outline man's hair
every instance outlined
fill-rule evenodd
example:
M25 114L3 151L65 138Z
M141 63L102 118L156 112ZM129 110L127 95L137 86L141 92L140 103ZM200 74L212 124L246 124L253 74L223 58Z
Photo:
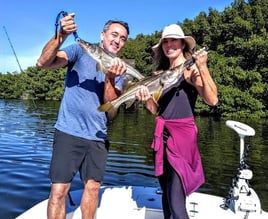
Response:
M103 32L105 32L109 29L110 25L115 23L120 24L127 30L127 34L129 35L129 28L128 23L120 20L108 20L105 24L103 28Z

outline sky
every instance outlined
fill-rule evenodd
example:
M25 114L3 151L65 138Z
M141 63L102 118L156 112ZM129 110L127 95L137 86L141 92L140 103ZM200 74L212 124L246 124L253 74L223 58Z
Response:
M78 36L83 39L89 42L95 43L100 41L100 33L105 22L110 19L119 19L128 22L130 29L130 38L134 38L139 34L149 35L161 30L167 25L173 23L182 22L186 19L194 19L201 12L208 13L209 8L215 9L221 12L227 7L230 7L234 0L191 0L189 1L171 0L79 0L10 0L2 2L0 17L1 28L0 31L0 73L15 72L20 72L20 67L24 70L31 66L35 66L36 61L40 55L43 47L54 34L55 30L56 17L60 11L65 11L69 13L75 13L75 21L78 27ZM64 46L75 42L73 35L70 35L63 45Z

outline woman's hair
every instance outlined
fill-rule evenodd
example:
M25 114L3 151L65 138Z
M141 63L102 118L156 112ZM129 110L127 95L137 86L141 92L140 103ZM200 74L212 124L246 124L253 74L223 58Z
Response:
M153 65L156 71L159 70L165 70L169 69L170 65L169 60L165 55L162 48L162 45L160 45L157 50L155 50L153 62ZM193 53L189 47L187 43L185 43L183 39L181 39L183 42L184 47L183 50L183 54L186 59L187 59L191 58Z

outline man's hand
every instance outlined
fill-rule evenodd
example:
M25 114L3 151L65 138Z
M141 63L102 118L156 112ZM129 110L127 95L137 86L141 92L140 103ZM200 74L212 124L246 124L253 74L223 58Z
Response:
M62 18L60 24L61 22L60 34L63 35L67 35L71 34L76 31L77 31L77 26L74 20L75 14L73 13L71 13L66 16Z
M121 60L122 59L116 57L112 60L111 65L108 70L107 75L108 78L112 79L125 73L127 68L125 62Z

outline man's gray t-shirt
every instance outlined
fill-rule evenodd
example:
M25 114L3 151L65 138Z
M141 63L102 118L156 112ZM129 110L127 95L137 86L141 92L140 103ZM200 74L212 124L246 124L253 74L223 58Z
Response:
M96 61L92 58L77 44L73 44L63 49L67 54L69 62L65 82L65 90L60 107L57 121L55 125L55 128L68 134L91 140L103 141L107 139L107 118L105 112L99 112L97 109L103 102L105 73L96 71ZM115 79L116 86L122 89L125 76L120 76Z

